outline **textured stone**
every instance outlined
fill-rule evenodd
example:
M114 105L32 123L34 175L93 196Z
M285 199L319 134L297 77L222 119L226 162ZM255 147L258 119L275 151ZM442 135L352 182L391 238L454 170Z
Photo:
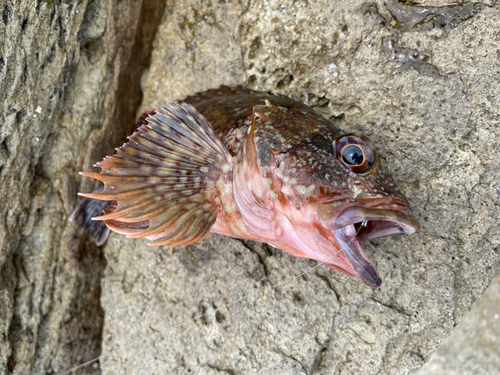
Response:
M443 341L425 365L415 375L457 375L480 374L500 374L500 277L496 277L483 295L473 306L470 313L465 320L458 324L450 336Z
M498 1L470 2L439 0L405 2L422 4L422 8L393 1L331 1L301 2L285 1L228 2L180 1L163 3L135 1L42 2L14 1L0 3L0 175L0 367L3 374L58 373L99 355L104 308L106 314L101 361L107 374L128 373L401 374L421 367L436 347L466 315L493 277L499 243L499 111L498 26L500 19ZM366 247L385 282L375 292L355 280L310 261L295 258L264 245L215 236L185 248L147 248L144 243L113 235L105 248L107 268L101 250L93 246L86 235L67 222L76 201L75 191L91 191L94 183L77 175L117 147L131 130L137 112L219 85L245 84L251 88L285 94L307 103L347 131L361 131L372 139L400 187L405 191L423 227L418 236L381 239ZM88 366L78 372L99 372L98 366ZM149 65L151 41L156 33L152 61ZM99 302L102 274L102 308Z
M136 111L141 101L140 78L149 60L152 40L160 18L153 8L138 1L84 1L78 2L42 1L0 1L0 175L0 265L2 269L0 280L0 372L7 374L42 374L59 372L75 364L95 357L100 353L103 313L99 299L101 291L100 282L104 265L102 254L77 227L67 222L75 203L77 190L92 188L92 183L79 177L78 170L91 168L92 164L107 153L131 131ZM94 372L93 366L79 372ZM139 23L145 16L149 23Z
M107 267L105 271L102 301L106 314L103 336L103 369L108 374L137 373L215 374L220 373L305 374L402 374L420 368L443 339L453 330L491 281L497 261L498 237L500 103L498 45L499 8L495 3L429 2L425 8L390 1L296 2L287 0L222 3L178 1L168 7L156 38L151 66L143 81L144 98L142 108L153 108L191 93L224 84L243 84L251 88L285 94L308 104L347 131L359 131L371 138L396 181L406 194L423 228L417 236L380 239L365 247L384 280L380 289L372 290L353 279L307 260L294 258L269 246L212 235L201 243L181 248L147 248L144 241L131 241L114 234L106 247Z

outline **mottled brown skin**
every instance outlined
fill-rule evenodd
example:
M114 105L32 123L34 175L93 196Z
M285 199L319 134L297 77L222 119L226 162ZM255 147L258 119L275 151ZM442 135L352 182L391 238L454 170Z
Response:
M225 86L186 98L180 105L171 104L165 109L147 111L139 120L140 128L116 154L97 164L103 171L99 174L83 174L104 181L105 187L101 194L81 194L93 199L114 200L101 218L111 229L135 238L163 239L153 245L183 245L203 239L209 232L266 242L295 256L316 259L339 271L358 278L370 287L379 287L381 280L363 250L362 243L385 235L400 233L414 233L419 227L406 200L395 185L391 176L383 170L373 146L369 140L358 134L345 135L330 122L305 105L285 97ZM370 164L355 168L339 155L339 146L352 143L362 145L363 155L370 155Z
M195 106L210 122L228 150L234 157L238 153L243 136L252 119L256 115L255 141L258 155L258 165L261 173L266 179L275 200L280 202L281 210L290 218L295 213L303 212L305 206L314 206L327 217L335 218L348 208L361 206L374 209L396 210L412 216L410 208L404 197L398 190L391 176L383 171L378 156L368 173L354 173L334 155L332 142L343 133L330 122L313 111L310 107L285 97L253 92L239 88L233 89L224 87L187 98L185 101ZM240 225L236 230L218 229L217 223L238 221L238 215L232 214L224 218L220 215L213 232L239 237L255 239L273 244L296 256L307 257L312 256L307 252L299 252L282 241L269 241L266 235L259 238L243 232ZM334 243L333 233L320 222L310 219L308 230L314 230ZM348 266L336 263L340 260L315 256L331 267L354 276L360 276ZM318 245L318 239L310 241ZM333 205L328 203L334 201Z
M395 185L391 175L383 172L379 160L369 175L359 175L350 171L344 164L333 157L332 141L342 133L334 124L313 111L310 107L286 97L260 93L241 88L234 89L223 86L219 89L209 91L188 97L183 101L192 105L205 116L230 153L235 156L239 149L242 137L252 118L255 106L265 106L265 100L285 111L281 113L264 108L260 109L266 117L257 125L256 134L260 166L270 166L274 163L288 161L283 177L297 180L296 185L303 186L313 181L317 184L313 196L308 200L317 203L326 198L343 196L347 199L353 197L353 192L348 188L358 181L365 189L358 197L378 198L389 197L399 198L406 203L404 196Z
M266 134L269 139L268 143L272 143L271 134L279 134L280 138L286 139L295 144L301 143L319 125L324 125L324 129L329 129L324 134L332 138L340 133L332 123L317 114L308 106L284 96L277 96L241 88L231 88L223 86L221 88L200 93L196 95L187 97L183 102L191 104L205 116L231 154L235 156L239 148L239 142L235 140L234 132L238 129L246 129L252 119L253 110L254 106L265 105L265 100L270 101L273 105L288 109L288 115L296 115L301 122L301 127L289 127L290 123L273 124L272 132L258 131L256 135L261 136ZM326 144L323 138L318 140L316 147L325 147L331 149L331 143Z

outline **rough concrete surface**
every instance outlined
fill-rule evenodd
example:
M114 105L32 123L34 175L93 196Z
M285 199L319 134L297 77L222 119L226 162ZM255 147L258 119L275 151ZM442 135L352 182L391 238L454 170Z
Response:
M140 76L149 62L151 44L160 18L140 1L15 1L0 1L0 267L0 372L4 374L53 374L64 370L76 363L91 359L100 353L103 313L99 300L104 259L101 250L90 243L88 236L67 221L77 199L76 191L92 189L92 183L79 177L77 171L91 168L93 163L112 151L133 127L135 113L141 101ZM147 17L149 23L144 26L140 24L141 17ZM95 372L93 366L78 372Z
M500 275L493 280L493 281L479 300L473 306L469 315L457 326L449 337L441 343L428 362L418 371L415 375L466 375L470 374L479 375L500 374Z
M404 374L418 369L428 360L438 344L460 323L494 276L499 242L499 142L500 99L499 40L500 10L497 3L434 1L428 8L395 1L324 1L261 1L230 3L176 1L168 5L155 40L151 65L143 80L144 98L141 109L157 107L191 93L224 84L243 84L251 88L285 94L308 104L347 131L360 131L372 139L400 187L406 194L423 228L417 236L383 238L367 246L367 251L382 275L383 285L374 291L350 277L259 244L212 235L201 243L181 248L148 248L145 241L130 241L114 234L105 248L107 263L103 284L102 306L106 312L103 338L102 372L110 374L134 373L205 374Z
M112 374L403 374L418 369L464 317L494 276L500 242L499 213L499 43L500 7L497 1L290 1L108 1L17 1L0 1L0 205L0 371L5 374L55 374L95 357L102 351L102 372ZM374 291L354 279L264 245L215 236L192 246L151 248L143 241L133 241L114 234L102 250L92 245L87 235L68 222L78 191L91 191L93 182L77 176L125 140L139 112L221 84L243 84L251 88L285 94L306 103L347 131L359 131L371 138L401 189L405 192L423 228L417 236L383 238L365 247L385 282ZM77 369L79 373L100 373L98 364Z

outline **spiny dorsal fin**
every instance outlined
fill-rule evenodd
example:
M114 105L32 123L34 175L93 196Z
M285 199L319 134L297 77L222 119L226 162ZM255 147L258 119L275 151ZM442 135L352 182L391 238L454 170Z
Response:
M277 107L269 101L270 100L265 99L265 105L266 107L271 108L275 110L278 110L278 107Z
M218 97L234 95L243 94L250 94L254 91L241 87L243 86L229 87L223 85L216 89L209 89L203 92L200 92L196 94L188 96L182 101L184 102L194 104L207 100L210 100Z
M220 209L219 194L216 185L220 178L225 178L232 167L231 157L215 134L209 123L194 107L185 103L168 105L147 118L147 125L143 125L130 137L128 143L117 149L117 153L96 164L102 169L101 173L81 173L82 175L94 178L103 182L105 186L100 194L79 194L86 197L103 200L113 201L103 216L97 217L93 220L104 220L110 229L133 238L163 239L152 244L174 246L190 244L206 237L215 222Z

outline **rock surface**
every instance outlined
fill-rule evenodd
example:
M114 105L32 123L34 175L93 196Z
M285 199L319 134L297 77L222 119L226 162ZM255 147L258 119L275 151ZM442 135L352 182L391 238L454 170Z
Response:
M400 2L392 1L242 1L238 2L176 1L161 2L123 1L40 2L19 0L0 3L0 164L0 371L5 374L58 373L91 359L102 351L104 373L291 374L402 374L422 366L435 348L467 314L472 303L480 296L494 275L500 238L499 217L499 87L498 30L500 7L497 1L469 2L446 0ZM145 242L112 235L103 253L67 220L76 202L76 192L92 190L92 181L77 176L120 144L131 130L138 112L220 84L244 84L251 88L285 94L307 103L347 131L359 130L371 138L422 223L422 232L416 236L381 239L366 247L385 282L375 292L355 280L309 261L297 259L264 245L215 236L185 248L148 248ZM79 368L80 373L100 372L98 365Z
M77 363L91 359L100 353L103 313L99 299L101 291L100 283L105 262L101 250L91 243L87 235L68 222L68 218L76 203L76 191L92 189L92 183L79 177L77 171L91 168L93 163L112 151L132 128L136 111L141 102L140 77L149 62L151 46L162 12L136 1L73 1L0 1L0 175L0 267L0 373L5 374L41 374L58 373ZM94 372L92 366L78 372Z
M406 194L423 229L417 236L384 238L366 246L384 281L380 289L372 290L353 279L309 261L294 258L278 250L259 244L212 235L201 243L181 248L148 248L144 241L131 241L114 234L105 248L107 263L103 284L102 304L106 312L103 340L103 371L110 374L135 373L218 374L402 374L420 368L438 345L467 314L473 302L480 296L495 274L500 240L499 215L500 75L498 53L498 29L500 10L497 2L420 1L421 7L390 1L362 2L322 2L266 1L223 3L176 1L165 13L156 38L151 66L143 81L144 98L142 108L153 108L207 88L244 83L251 88L285 94L306 103L347 131L360 131L372 139L396 181Z
M418 371L415 375L439 375L500 374L500 276L497 276L483 295L473 306L470 313L465 320L458 324L450 336L442 342L426 364Z

